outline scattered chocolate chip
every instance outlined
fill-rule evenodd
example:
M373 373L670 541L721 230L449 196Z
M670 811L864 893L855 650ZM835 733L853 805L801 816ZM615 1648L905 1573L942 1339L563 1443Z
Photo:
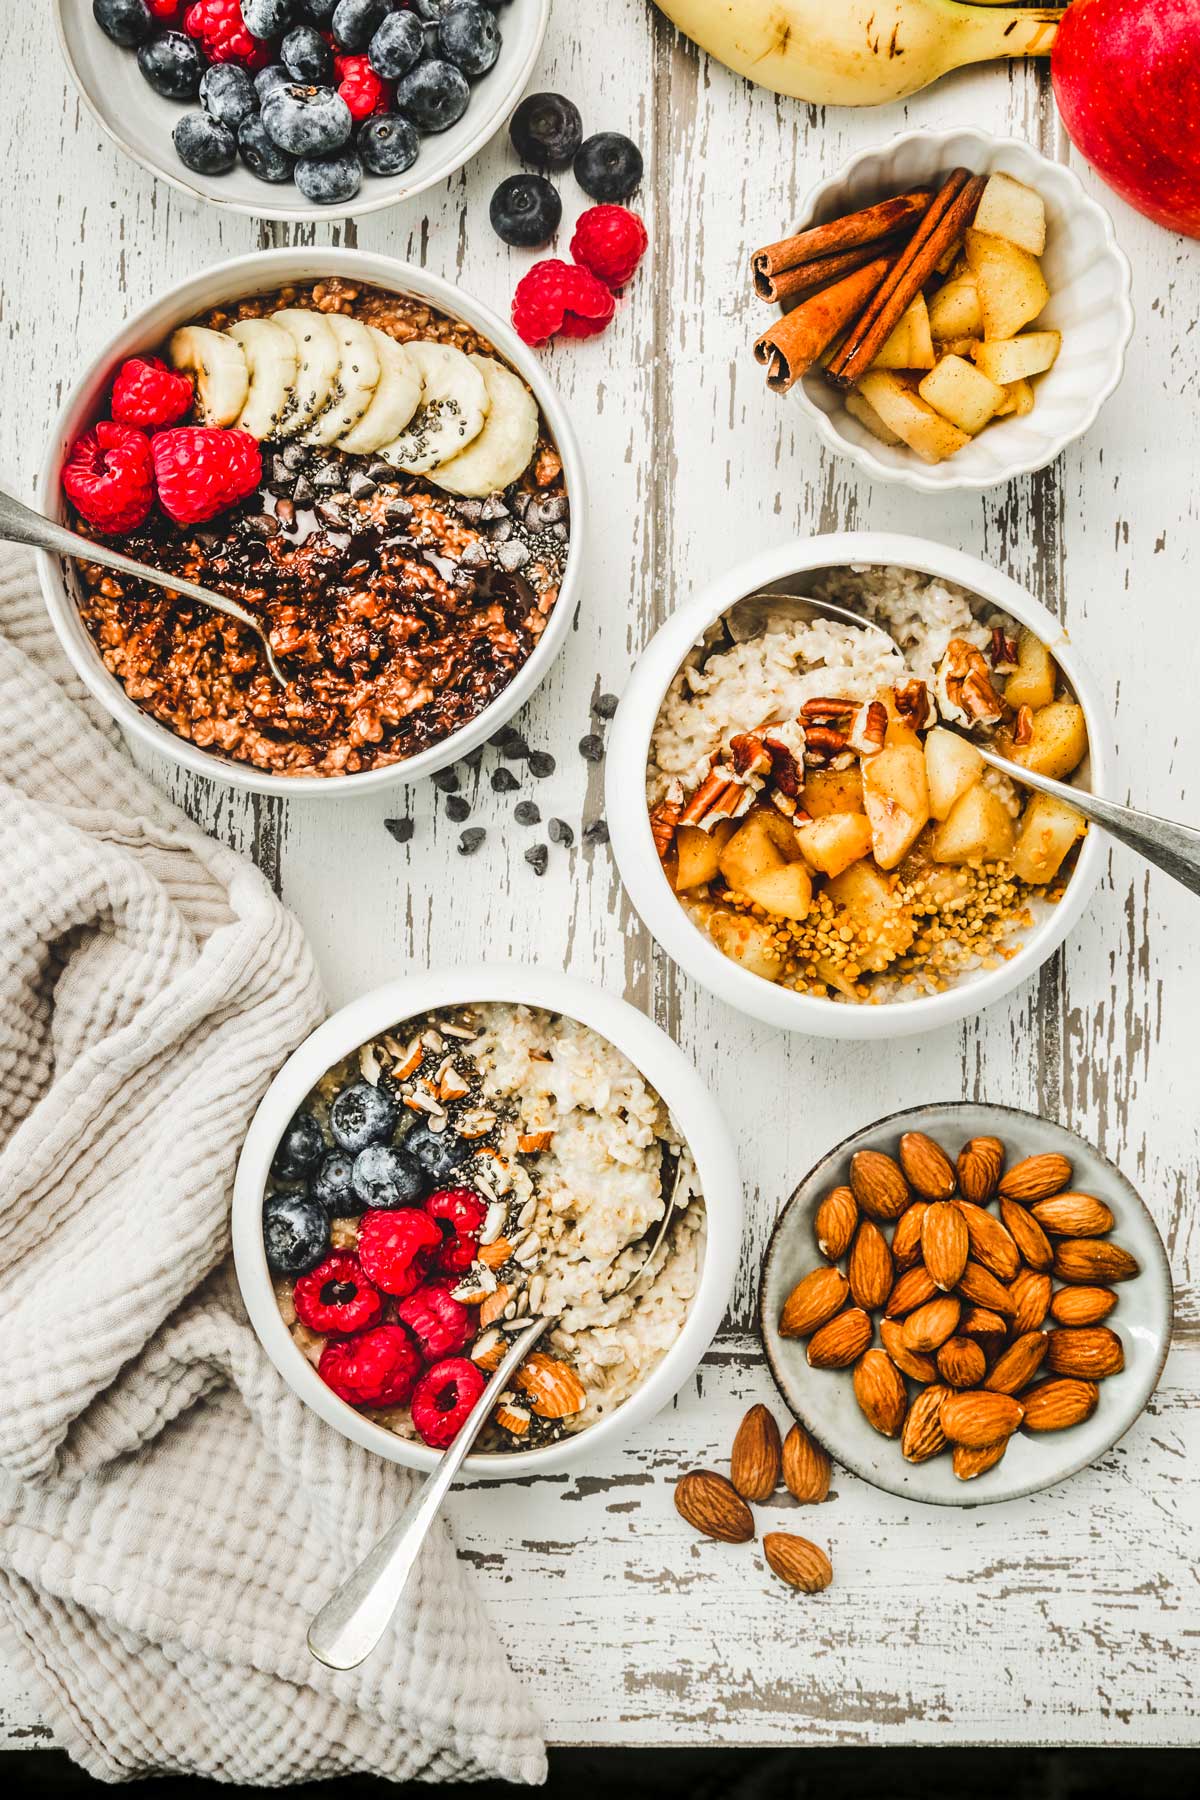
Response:
M384 504L384 514L389 521L400 522L407 522L412 516L413 510L411 502L403 496L392 496Z
M471 814L471 803L461 795L452 794L447 797L445 804L446 815L454 822L461 823Z
M600 845L609 843L609 829L606 822L603 818L599 818L584 826L583 836L586 842L593 845Z
M456 768L452 766L438 771L431 776L432 783L436 788L445 793L454 793L460 788L460 779Z
M564 494L533 496L526 515L530 529L538 530L566 519L568 501Z
M510 539L515 528L513 519L507 517L498 520L489 526L487 535L492 542L498 545L503 545Z
M484 501L481 507L480 517L483 521L488 522L507 518L509 514L509 509L499 494L493 494Z
M478 522L482 517L483 501L476 499L459 499L454 502L454 509L460 518L466 522L473 524Z
M324 464L312 474L311 479L314 487L323 491L332 492L343 488L345 484L344 471L339 462L329 462Z
M319 519L325 524L336 529L346 524L346 519L341 509L336 503L328 501L322 501L317 504L315 511Z
M574 843L574 830L564 819L552 818L548 826L548 833L552 842L569 848Z
M201 549L207 552L215 551L221 544L220 534L209 531L196 531L195 540Z
M292 493L292 501L295 506L310 507L316 502L316 492L306 476L302 475L297 478Z
M556 767L555 758L549 752L531 751L528 755L528 765L531 774L539 779L544 779L553 774Z
M287 470L293 474L297 473L305 467L309 460L309 451L307 446L301 443L292 443L285 446L279 459Z
M589 734L581 738L578 745L579 752L587 760L593 762L600 762L604 756L604 747L602 738L595 734Z
M368 465L366 473L376 484L385 484L395 478L395 473L386 462L381 459L377 459Z
M526 565L530 560L531 552L528 546L520 541L515 540L501 544L497 554L497 562L506 573L515 573Z
M618 708L619 702L618 696L610 693L603 693L593 703L592 710L596 715L605 720L610 719L614 716Z
M262 540L268 540L278 535L281 528L276 518L268 513L247 515L242 521L242 528L249 536Z
M527 741L522 734L514 729L510 729L504 741L500 746L501 755L509 760L522 760L530 757L531 753Z
M476 539L466 544L461 553L460 562L463 567L470 569L480 569L488 566L489 560L487 548L483 541Z
M478 770L481 765L484 754L484 750L483 746L479 746L468 753L464 759L463 759L468 767L473 770Z
M415 822L410 818L394 818L384 820L386 829L397 842L403 844L409 842L413 837L415 829Z
M460 834L458 849L459 854L465 856L473 854L486 839L486 830L482 827L471 827Z
M282 456L276 456L271 459L268 486L270 491L277 496L289 495L292 489L294 476Z
M534 801L524 800L517 804L514 810L514 818L517 823L523 826L532 826L540 823L541 819L540 809ZM553 825L550 833L553 835Z
M504 793L516 791L520 785L517 778L509 769L501 767L495 770L491 777L491 788L498 793Z
M368 498L377 492L378 485L365 470L357 469L352 472L348 484L348 491L353 499L360 500Z
M546 872L549 860L549 850L546 844L538 844L525 851L524 856L525 860L533 869L536 875L541 876Z

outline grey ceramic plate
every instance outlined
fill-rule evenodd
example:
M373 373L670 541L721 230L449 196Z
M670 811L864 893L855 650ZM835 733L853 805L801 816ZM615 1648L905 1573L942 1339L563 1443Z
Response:
M867 1126L830 1151L801 1181L777 1222L765 1260L760 1293L760 1328L771 1372L788 1407L839 1464L887 1492L931 1504L972 1505L1015 1499L1055 1484L1095 1461L1131 1427L1154 1391L1165 1361L1172 1323L1172 1285L1166 1253L1154 1221L1134 1188L1104 1156L1066 1128L1015 1109L969 1102L947 1102L904 1111ZM1112 1239L1132 1251L1142 1266L1138 1278L1117 1285L1118 1304L1106 1322L1123 1338L1126 1362L1123 1372L1100 1383L1100 1403L1090 1421L1059 1433L1017 1434L996 1468L965 1484L954 1476L948 1455L915 1466L904 1461L897 1442L883 1438L868 1425L854 1398L851 1371L812 1370L807 1363L805 1341L780 1337L776 1324L786 1296L803 1275L822 1264L812 1233L817 1206L831 1188L847 1181L851 1156L858 1148L879 1148L895 1156L900 1136L908 1130L924 1131L954 1157L970 1137L991 1135L1005 1143L1010 1163L1035 1152L1058 1151L1073 1162L1073 1187L1102 1198L1116 1216Z

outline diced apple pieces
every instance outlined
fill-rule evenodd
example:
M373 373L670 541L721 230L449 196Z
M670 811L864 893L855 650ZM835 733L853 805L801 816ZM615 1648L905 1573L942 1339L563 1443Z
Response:
M1005 398L1005 390L970 363L955 355L945 355L921 382L918 389L922 398L960 429L970 435L978 433L998 411Z
M996 418L1009 416L1026 417L1033 409L1035 399L1033 387L1028 380L1021 379L1004 386L1005 401L997 411ZM974 357L977 346L972 346L970 354Z
M991 334L974 352L975 365L985 375L998 384L1007 385L1041 374L1053 366L1061 346L1061 333L1049 331L1029 332L1001 341L991 341Z
M772 915L790 919L803 919L809 911L812 900L812 878L803 862L798 861L760 874L749 881L744 890L748 897Z
M928 316L932 338L942 342L968 337L980 337L983 329L982 315L977 288L973 277L968 274L958 279L946 282L932 297L928 304Z
M718 949L727 957L751 973L773 982L778 980L784 969L784 957L775 942L775 930L770 924L750 914L715 908L703 915L703 922Z
M863 790L861 766L856 763L844 769L807 769L801 804L813 819L832 813L850 812L862 814L863 810Z
M1017 668L1008 676L1004 690L1005 698L1014 709L1026 705L1035 711L1049 705L1054 699L1057 680L1057 669L1050 651L1032 631L1022 627L1017 639Z
M845 397L846 410L873 436L881 442L891 447L898 446L904 441L885 424L880 416L860 392L854 388Z
M860 386L863 395L888 426L926 463L936 464L952 456L970 442L969 436L944 418L914 392L894 373L872 371L863 377Z
M924 748L931 814L935 819L945 820L962 794L980 779L985 764L977 748L965 738L940 726L930 731L925 738Z
M830 877L836 876L853 863L870 853L872 846L872 830L868 818L861 812L828 813L800 827L797 836L804 857L813 868Z
M719 823L709 832L694 826L681 826L677 831L674 845L677 858L676 891L686 891L713 881L718 874L720 853L738 828L737 822L727 820Z
M874 360L871 368L884 370L929 369L935 363L929 316L923 295L918 294L901 317Z
M1044 252L1046 240L1046 220L1044 202L1035 190L1003 173L996 173L989 178L974 218L974 229L1004 238L1037 258Z
M750 883L759 876L785 866L785 859L773 840L762 816L752 815L745 820L721 850L718 859L719 870L728 886L740 892L748 892Z
M1013 871L1021 880L1034 885L1044 885L1055 877L1072 846L1086 832L1086 822L1072 807L1054 797L1035 794L1026 808L1011 859Z
M894 884L869 861L861 859L828 883L824 892L835 908L835 923L839 914L844 914L855 933L854 953L862 969L873 971L882 970L910 947L915 934L915 925L910 910L897 895Z
M1010 855L1014 840L1014 825L1007 808L990 788L979 781L963 793L934 835L931 853L936 862L955 864L1001 861Z
M1014 745L1007 751L1012 760L1033 771L1055 779L1063 779L1077 767L1087 753L1088 743L1085 717L1082 708L1073 701L1060 699L1033 712L1031 741L1023 745Z
M966 255L978 290L986 339L1010 339L1041 312L1049 299L1049 290L1036 257L1004 238L973 228L966 232Z
M874 859L881 869L888 870L897 866L929 820L930 811L924 754L919 747L892 743L863 764L863 790L866 813L870 825Z

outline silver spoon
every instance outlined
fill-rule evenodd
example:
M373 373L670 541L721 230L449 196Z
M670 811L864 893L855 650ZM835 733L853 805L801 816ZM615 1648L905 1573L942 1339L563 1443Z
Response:
M1061 801L1194 892L1200 894L1200 830L1142 812L1025 768L984 746L968 730L943 720L942 725L969 739L987 764L1021 785ZM881 634L902 656L899 645L883 627L835 604L789 593L763 590L738 601L727 616L732 636L739 642L757 633L768 616L783 614L806 622L818 617L830 618L858 629L868 628Z
M231 599L117 552L104 544L91 541L43 517L13 497L0 490L0 540L28 545L54 554L86 560L148 582L201 603L240 622L258 638L273 678L285 688L288 678L277 661L263 627L253 614Z

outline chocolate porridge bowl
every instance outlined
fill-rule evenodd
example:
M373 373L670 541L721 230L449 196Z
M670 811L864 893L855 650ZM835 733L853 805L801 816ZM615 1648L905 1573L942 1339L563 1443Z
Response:
M156 588L77 562L39 555L42 590L61 645L89 690L131 738L194 773L267 795L355 793L428 776L478 747L527 700L562 645L578 598L586 521L582 462L573 430L534 356L499 319L437 276L383 257L314 248L265 252L228 262L180 285L133 319L100 352L63 407L39 481L44 511L85 534L236 599L261 619L289 683L273 682L256 638L235 622ZM194 396L184 415L147 425L156 491L148 510L114 530L64 491L82 435L119 414L113 382L151 358L165 365L158 379ZM234 446L240 485L209 513L161 480L160 450L191 434Z

